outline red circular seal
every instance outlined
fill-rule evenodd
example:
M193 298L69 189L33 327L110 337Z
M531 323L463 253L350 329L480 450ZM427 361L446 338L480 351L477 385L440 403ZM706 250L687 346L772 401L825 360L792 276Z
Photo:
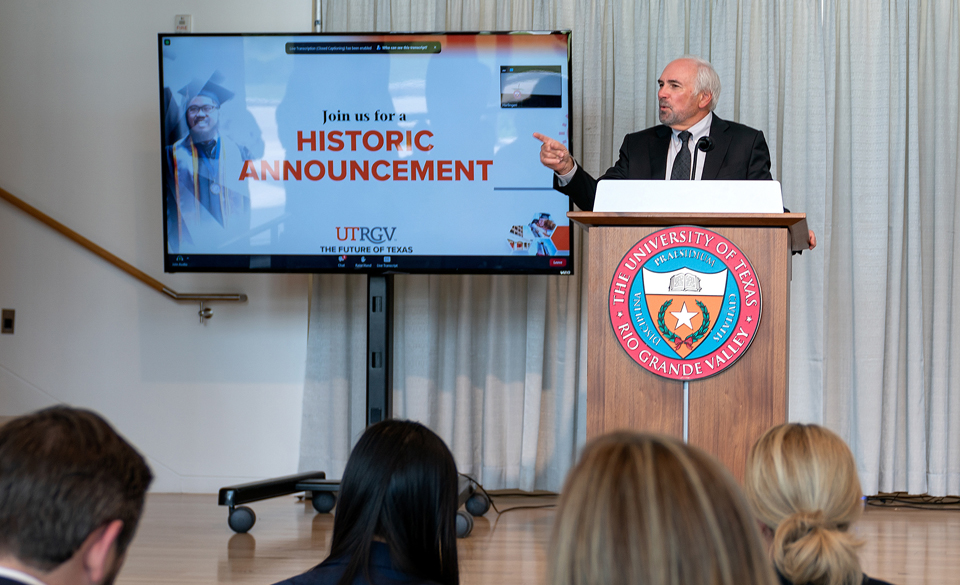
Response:
M732 365L747 351L757 332L762 306L760 282L749 260L737 246L716 232L693 226L676 226L654 232L630 248L619 263L611 281L608 303L613 332L624 351L643 368L660 376L676 380L694 380L716 375Z

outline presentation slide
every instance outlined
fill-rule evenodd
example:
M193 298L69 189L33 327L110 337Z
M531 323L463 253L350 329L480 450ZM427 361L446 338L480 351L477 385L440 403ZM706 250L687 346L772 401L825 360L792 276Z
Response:
M475 33L403 35L160 35L166 271L462 272L571 273L569 198L552 189L552 172L540 165L537 131L569 144L568 33Z

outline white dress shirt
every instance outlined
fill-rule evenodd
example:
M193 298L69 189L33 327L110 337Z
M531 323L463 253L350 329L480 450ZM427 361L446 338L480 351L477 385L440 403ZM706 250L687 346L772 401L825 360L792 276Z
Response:
M46 585L34 577L25 573L6 567L0 566L0 577L2 577L20 582L26 585Z
M687 129L692 135L688 142L688 147L691 153L691 160L692 162L697 141L701 138L709 135L713 116L711 111L703 119ZM667 158L666 173L665 179L670 180L674 161L682 145L682 141L679 137L680 131L672 129L672 136L669 145ZM701 180L704 162L708 153L700 152L697 156L697 167L695 170L695 180Z

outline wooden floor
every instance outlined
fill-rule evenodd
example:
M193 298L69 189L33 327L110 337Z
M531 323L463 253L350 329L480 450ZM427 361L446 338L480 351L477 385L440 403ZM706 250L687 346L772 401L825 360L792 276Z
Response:
M117 581L118 585L139 584L255 584L268 585L308 569L324 558L328 549L333 516L315 514L311 506L291 496L250 504L257 514L257 523L249 534L234 534L226 524L226 509L216 505L216 495L183 495L151 494L137 535L129 551L127 561ZM856 529L866 543L860 557L867 574L901 585L960 583L960 511L931 511L904 509L868 509ZM522 584L543 585L547 543L555 512L553 508L516 510L497 516L493 510L476 520L472 535L460 541L461 584L466 585L503 585ZM494 503L501 510L518 506L549 505L555 503L555 497L496 496Z

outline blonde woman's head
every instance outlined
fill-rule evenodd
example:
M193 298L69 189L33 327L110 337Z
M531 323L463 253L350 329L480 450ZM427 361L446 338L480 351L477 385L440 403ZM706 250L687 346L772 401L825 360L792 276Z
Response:
M774 577L749 510L734 480L717 461L701 451L669 437L618 431L595 439L586 446L578 464L571 471L564 485L552 539L548 568L550 585L747 585L772 583Z
M845 442L833 432L820 426L790 423L770 428L754 445L748 458L745 486L747 498L755 515L772 536L771 555L778 570L792 583L820 585L851 585L861 583L862 573L857 554L860 542L847 530L862 514L862 493L853 456Z

